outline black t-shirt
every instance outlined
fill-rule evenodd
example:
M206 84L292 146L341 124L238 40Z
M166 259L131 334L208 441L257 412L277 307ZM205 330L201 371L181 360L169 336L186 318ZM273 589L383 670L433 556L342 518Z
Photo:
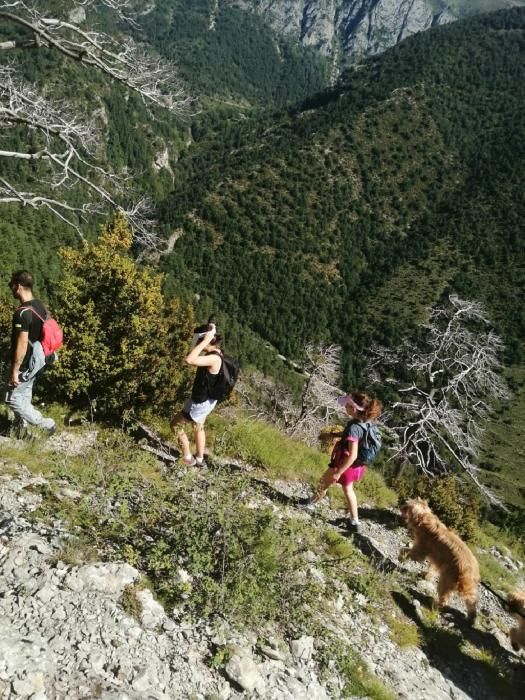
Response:
M198 367L196 372L191 395L192 400L196 403L201 403L209 399L209 391L217 381L220 373L216 374L211 374L208 367ZM220 354L218 353L209 353L212 354Z
M43 322L39 317L40 315L44 320L47 315L46 309L40 300L33 299L20 305L15 311L13 315L12 328L12 341L11 345L12 351L12 359L14 356L19 332L27 332L30 344L41 339ZM31 345L28 345L28 349L20 368L21 372L27 368L31 352ZM36 314L30 309L35 308Z

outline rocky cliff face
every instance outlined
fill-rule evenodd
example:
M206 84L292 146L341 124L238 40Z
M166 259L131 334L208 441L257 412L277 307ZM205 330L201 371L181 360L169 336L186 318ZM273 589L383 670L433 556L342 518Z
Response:
M459 15L457 11L452 10L444 0L232 0L232 4L257 13L265 17L276 31L299 39L304 45L316 47L326 56L336 59L343 53L351 59L379 53L408 36L438 24L454 21Z

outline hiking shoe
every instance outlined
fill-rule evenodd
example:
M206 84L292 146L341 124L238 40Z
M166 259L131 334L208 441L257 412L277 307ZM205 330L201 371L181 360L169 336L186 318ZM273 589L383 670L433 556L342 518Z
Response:
M195 458L195 466L199 468L204 468L208 466L207 463L203 457L200 461L198 458Z
M350 519L349 521L348 519L348 527L350 531L355 533L359 532L360 525L359 522L353 521L355 520Z
M181 460L184 465L189 466L194 466L198 463L197 462L194 456L190 455L189 457L182 457Z

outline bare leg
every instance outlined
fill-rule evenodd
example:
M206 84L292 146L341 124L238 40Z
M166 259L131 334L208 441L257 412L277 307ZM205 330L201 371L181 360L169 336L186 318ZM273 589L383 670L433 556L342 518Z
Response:
M356 495L353 487L353 483L350 483L344 486L343 485L343 490L351 516L353 522L358 523L358 508Z
M181 446L182 452L184 458L191 458L191 452L189 440L185 432L184 428L182 424L187 422L186 418L180 414L177 414L171 422L170 425L171 429L175 432L178 440Z
M194 435L196 447L196 459L202 460L204 456L205 444L205 435L204 426L201 424L194 424Z
M327 469L321 478L317 487L316 491L311 499L311 503L316 503L323 499L333 482L333 470Z

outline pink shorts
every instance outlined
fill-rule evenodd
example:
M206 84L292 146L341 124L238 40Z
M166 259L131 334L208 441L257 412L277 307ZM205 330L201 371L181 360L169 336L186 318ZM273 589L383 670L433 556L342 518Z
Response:
M356 467L350 467L343 472L340 476L337 483L338 483L342 486L344 486L354 482L360 481L363 477L365 473L366 469L366 465L360 465Z

